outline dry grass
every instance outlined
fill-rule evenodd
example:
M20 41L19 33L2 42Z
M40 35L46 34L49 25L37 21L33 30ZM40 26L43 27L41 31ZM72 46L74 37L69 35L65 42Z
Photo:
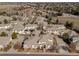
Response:
M67 17L59 16L58 18L60 23L65 23L67 21L75 23L74 24L74 28L75 28L79 29L79 17Z

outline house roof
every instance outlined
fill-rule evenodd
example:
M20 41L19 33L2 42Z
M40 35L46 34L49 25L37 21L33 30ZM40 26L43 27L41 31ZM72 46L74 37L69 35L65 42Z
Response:
M39 37L37 36L33 37L29 37L29 39L27 39L24 43L24 48L30 47L31 49L32 45L38 45L37 40L38 42Z
M24 30L29 29L34 29L38 26L35 24L27 24L24 29Z
M22 28L24 28L22 24L24 23L20 22L15 22L17 23L13 25L13 29L17 31L20 31L24 29Z
M0 37L0 45L1 45L5 47L11 40L11 38L9 37Z

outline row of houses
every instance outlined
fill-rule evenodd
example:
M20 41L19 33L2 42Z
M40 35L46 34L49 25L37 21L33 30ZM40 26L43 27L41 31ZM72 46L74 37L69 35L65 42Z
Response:
M30 38L24 42L24 47L23 45L24 51L27 51L28 48L29 50L32 49L38 50L36 49L40 50L44 50L45 48L45 51L49 51L47 52L54 51L55 50L60 52L61 53L62 53L61 49L64 51L62 52L66 52L64 53L68 52L68 48L66 48L66 43L61 39L52 35L48 34L45 35L41 36L43 37L40 37L37 35L33 37ZM62 48L65 47L66 49L66 50Z
M58 35L62 35L62 34L67 32L68 34L69 32L70 37L73 37L73 43L77 43L76 48L78 50L79 50L78 46L79 46L78 44L79 40L78 42L79 38L76 32L73 31L65 28L64 25L51 25L43 26L43 31L45 31L45 34L43 34L39 36L39 34L41 31L42 30L37 30L38 27L40 27L36 24L27 24L24 29L23 26L21 29L17 28L20 29L15 31L18 32L20 34L25 34L25 36L27 36L26 34L35 34L35 36L28 36L28 38L29 39L24 41L24 45L23 46L24 50L26 50L30 48L31 49L40 49L38 50L45 49L47 51L52 51L56 50L60 52L61 53L66 52L64 53L68 53L68 50L67 45L62 39L57 36ZM0 48L4 48L5 47L4 44L7 45L6 41L7 42L10 43L8 42L13 41L9 39L11 38L6 38L6 40L4 40L3 39L5 38L1 38L3 41L2 42L0 41L1 42L0 44Z
M79 38L77 37L78 35L76 35L77 33L73 31L65 28L64 25L56 25L54 26L54 25L46 26L46 27L44 27L44 29L46 31L46 34L45 35L43 35L43 37L42 37L42 34L40 38L38 35L35 35L35 37L32 37L32 39L30 38L28 41L26 40L27 43L24 44L24 49L27 49L27 48L33 48L33 49L35 48L36 50L38 47L41 49L41 47L46 46L46 48L45 49L49 49L52 46L52 43L54 39L53 39L53 35L57 36L56 35L62 35L63 33L66 33L66 32L69 33L70 32L70 36L73 36L73 42L77 42L79 40ZM67 51L66 52L68 52L68 48L66 47L68 45L61 39L60 38L56 37L56 40L59 41L57 43L59 43L58 46L59 47L58 49L61 50L61 48L60 47L63 47L64 46L66 48ZM34 28L33 25L29 26L27 24L26 28L24 29L25 30L25 32L28 32L28 30L30 30L31 29L37 32L36 29L38 27L37 25L34 25ZM76 50L78 47L76 47ZM39 34L39 33L36 33ZM47 34L49 34L47 35ZM34 42L32 43L32 42ZM65 51L63 50L65 52ZM53 34L52 33L53 33ZM52 35L51 35L52 34ZM42 38L41 37L42 37ZM31 40L30 40L31 39ZM29 42L28 42L29 41ZM39 41L39 42L38 42ZM59 43L60 42L60 43ZM60 49L59 48L60 48Z
M56 25L54 26L52 25L52 26L46 26L46 28L44 27L44 30L46 30L46 34L42 35L39 36L39 33L40 31L37 30L37 28L38 26L35 24L35 25L31 25L31 24L28 25L24 28L24 30L23 30L25 34L29 34L27 32L29 32L30 34L33 34L30 32L30 30L34 30L34 34L35 34L35 36L28 37L28 40L25 41L24 44L23 48L24 48L24 50L27 50L27 49L38 49L39 48L39 50L44 49L44 45L46 50L52 50L53 51L52 49L56 50L54 48L53 42L54 43L53 41L56 40L57 41L57 47L56 47L58 50L61 49L61 46L66 46L65 42L61 39L57 37L57 38L54 38L55 37L53 34L50 34L56 32L56 30L53 29L58 29L59 32L59 28L60 30L64 30L66 28L63 25L60 25L58 26L58 25ZM49 31L50 28L53 28L50 30L51 31L51 33ZM63 50L64 52L66 52ZM47 34L47 33L49 33ZM56 27L57 26L57 27ZM61 28L60 28L61 27ZM61 28L62 28L62 29Z

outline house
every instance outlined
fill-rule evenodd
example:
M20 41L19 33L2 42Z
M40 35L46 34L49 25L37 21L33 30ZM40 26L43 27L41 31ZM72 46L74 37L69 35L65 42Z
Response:
M17 21L12 23L13 31L20 31L24 29L24 28L23 24L22 26L23 22L19 22Z
M50 33L51 34L52 33L56 35L61 35L59 34L63 31L67 29L63 26L65 25L49 25L45 27L44 30L46 30L46 33Z
M0 50L1 52L4 48L3 45L0 45Z
M26 34L30 34L34 31L35 31L38 26L35 24L27 24L23 30L22 31Z
M77 44L76 42L76 51L78 51L79 53L79 40Z
M28 37L28 38L24 43L24 47L23 45L24 50L27 50L28 48L33 49L39 48L38 47L39 44L37 42L39 39L38 35L37 35L33 37Z
M65 46L61 46L59 49L59 53L64 54L68 54L69 52L67 47Z
M24 29L25 30L29 30L33 29L33 30L37 28L37 25L35 24L27 24Z
M72 43L75 45L75 48L78 52L79 50L79 36L75 36L71 39L73 39Z
M36 21L38 24L42 24L43 26L47 26L47 21L46 23L47 19L45 18L40 16L38 17L37 17Z
M8 37L0 37L0 49L5 49L3 48L7 47L7 46L11 41L12 43L12 39Z

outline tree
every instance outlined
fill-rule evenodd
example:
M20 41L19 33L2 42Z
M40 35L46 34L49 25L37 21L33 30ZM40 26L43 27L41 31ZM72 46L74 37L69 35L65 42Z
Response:
M56 16L62 16L62 13L60 12L56 14L58 15Z
M47 15L44 17L48 19L48 15Z
M12 17L13 19L11 20L15 21L18 19L16 17Z
M70 38L68 33L64 33L62 36L64 42L66 42L69 46L71 44L72 40L72 38Z
M48 18L47 23L49 24L53 23L51 22L52 18Z
M0 15L6 15L7 14L6 11L2 11L4 12L0 13Z
M74 22L70 22L66 21L65 26L66 28L71 29L72 29L74 24L72 23Z
M72 10L71 14L75 15L79 15L79 6L74 10Z
M15 15L19 15L18 11L17 13L16 11Z
M76 49L76 45L71 41L73 41L73 37L69 37L69 34L68 33L64 33L62 37L64 42L68 44L68 48L70 52L76 52L75 47Z
M55 22L57 25L59 22L59 20L57 18Z
M16 39L17 38L17 34L18 33L14 32L12 34L12 39Z
M8 20L6 19L4 19L4 24L7 24L8 22Z
M0 23L1 24L2 24L1 20Z
M26 23L23 23L24 28L26 25Z
M9 35L5 32L1 32L0 36L7 36Z

